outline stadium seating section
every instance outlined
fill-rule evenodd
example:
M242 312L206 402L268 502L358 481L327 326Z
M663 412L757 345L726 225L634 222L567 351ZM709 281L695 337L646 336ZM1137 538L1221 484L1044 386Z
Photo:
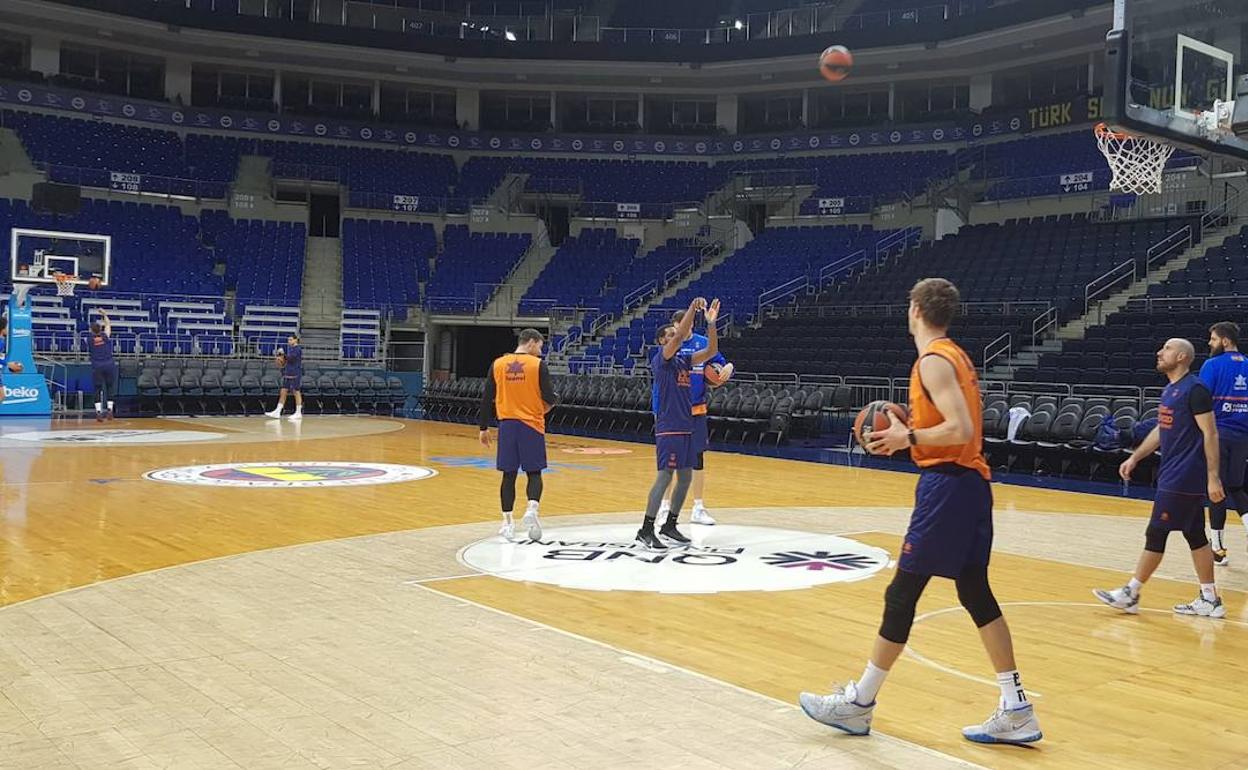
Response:
M487 305L497 289L527 252L532 238L526 234L486 233L470 233L466 225L448 225L443 234L443 247L436 260L430 280L426 288L426 307L434 313L476 313Z

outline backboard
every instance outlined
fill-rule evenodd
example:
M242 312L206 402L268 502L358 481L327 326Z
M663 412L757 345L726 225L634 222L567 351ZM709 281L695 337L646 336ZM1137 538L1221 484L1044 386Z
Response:
M73 283L84 285L93 277L98 277L106 287L111 281L111 236L107 235L13 228L10 237L10 280L14 283L53 284L57 273L75 276Z
M1112 128L1155 138L1176 146L1204 154L1215 153L1248 161L1248 136L1238 137L1228 131L1211 131L1200 126L1199 115L1214 110L1216 102L1234 102L1240 77L1247 74L1248 28L1248 0L1115 0L1113 27L1107 37L1104 110L1106 123Z

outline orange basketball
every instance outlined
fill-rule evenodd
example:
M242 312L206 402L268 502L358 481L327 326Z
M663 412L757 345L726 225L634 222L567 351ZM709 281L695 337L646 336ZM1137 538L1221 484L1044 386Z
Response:
M846 47L839 45L833 45L823 51L819 60L819 70L823 77L831 82L839 82L847 77L853 65L853 55Z
M703 372L704 378L707 385L712 388L718 388L731 378L733 370L731 365L721 365L717 363L706 364Z
M25 369L22 363L18 361L12 361L7 364L7 367L10 372L16 374L20 373Z
M865 448L867 444L866 434L877 431L881 431L889 427L890 423L886 412L891 412L899 418L903 423L908 421L908 413L905 407L883 400L878 400L870 403L860 411L854 421L853 434L860 444Z
M99 289L102 284L102 282L100 278L96 276L92 276L87 283L89 289L94 290Z

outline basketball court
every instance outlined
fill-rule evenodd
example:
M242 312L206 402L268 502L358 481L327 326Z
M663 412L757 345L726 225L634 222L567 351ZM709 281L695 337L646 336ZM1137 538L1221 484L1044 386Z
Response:
M1218 572L1231 612L1224 621L1173 616L1168 606L1191 597L1190 565L1175 543L1137 618L1118 614L1094 601L1090 588L1116 584L1132 565L1149 506L1137 500L996 485L998 537L993 571L1047 735L1037 749L983 747L963 742L957 728L983 719L997 688L951 585L934 585L920 605L912 650L895 670L871 738L845 737L807 719L794 704L797 691L852 676L869 644L913 495L912 474L715 453L711 497L720 526L695 528L696 548L656 564L628 544L654 468L650 446L552 436L542 543L503 544L496 535L497 476L472 427L376 418L326 417L294 422L244 418L4 425L4 575L0 621L4 757L18 766L244 766L571 767L648 765L704 767L1083 767L1112 755L1124 767L1237 767L1248 763L1248 700L1231 685L1248 675L1247 558L1241 529L1230 533L1233 567Z

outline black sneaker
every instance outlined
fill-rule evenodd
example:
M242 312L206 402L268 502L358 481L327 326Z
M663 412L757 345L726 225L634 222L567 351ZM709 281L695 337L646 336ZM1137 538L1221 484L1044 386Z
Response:
M681 546L690 544L691 540L680 532L677 528L676 522L670 520L658 531L660 536L674 545Z
M643 526L638 532L636 538L636 542L644 548L651 551L664 551L668 550L668 546L656 535L652 526Z

